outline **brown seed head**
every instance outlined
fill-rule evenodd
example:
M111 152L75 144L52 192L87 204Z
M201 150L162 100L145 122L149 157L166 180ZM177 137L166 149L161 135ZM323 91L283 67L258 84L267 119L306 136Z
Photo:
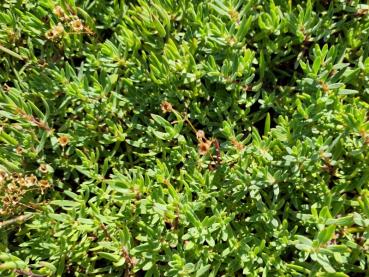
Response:
M21 177L24 175L22 173L14 172L11 174L11 177L12 179L16 179Z
M57 5L53 10L54 14L58 17L60 18L65 16L64 10L63 10L61 6Z
M69 137L65 135L63 135L59 137L58 140L59 144L63 147L65 147L69 142Z
M200 155L206 155L208 152L211 146L212 142L213 141L207 140L205 142L201 141L202 142L199 142L198 146L198 150Z
M19 146L17 146L15 150L17 154L21 155L24 151L23 147Z
M50 186L50 185L49 181L44 179L45 180L40 180L38 184L42 187L45 188L51 187Z
M70 22L70 25L73 31L78 32L79 32L83 31L84 27L83 23L82 22L79 18L76 19Z
M58 36L62 34L64 31L64 26L60 23L59 23L54 27L53 31L54 30Z
M170 114L173 110L172 104L167 101L163 101L161 104L161 111L162 109L163 113L167 113L168 111Z
M41 164L38 169L39 169L40 172L46 174L48 172L47 165L45 164Z
M44 191L49 188L50 188L50 184L48 180L40 180L38 183L39 186L41 191L41 194L44 194Z
M367 8L361 8L357 10L356 15L358 16L362 16L368 14L368 10L369 11Z
M56 39L61 36L64 32L64 28L62 24L61 23L57 23L59 24L55 26L51 30L47 31L45 35L47 39L52 40Z
M50 30L45 33L45 37L50 40L51 40L55 39L57 35L56 34L54 31L55 30Z
M0 185L4 183L6 182L4 181L6 181L8 177L8 173L7 173L4 171L0 170Z
M21 187L25 187L26 185L26 183L25 178L21 177L16 180L19 186Z
M10 92L11 87L7 84L5 83L3 86L4 91L8 92L9 90Z
M36 184L37 180L37 177L33 175L31 175L26 177L25 178L25 182L27 187L30 187Z

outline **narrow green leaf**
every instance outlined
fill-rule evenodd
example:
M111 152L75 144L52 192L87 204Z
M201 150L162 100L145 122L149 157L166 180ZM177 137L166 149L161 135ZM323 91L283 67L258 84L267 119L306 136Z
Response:
M9 49L4 47L5 46L0 45L0 51L2 51L20 60L26 59L25 58L13 51Z
M331 240L335 232L336 227L335 225L331 225L326 228L322 230L318 233L318 237L317 238L320 244L324 244Z

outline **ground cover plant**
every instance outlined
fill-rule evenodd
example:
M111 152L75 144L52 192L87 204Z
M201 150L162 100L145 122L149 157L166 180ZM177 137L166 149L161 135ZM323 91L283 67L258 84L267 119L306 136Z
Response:
M369 125L368 121L369 77L368 2L353 0L298 1L286 0L131 0L64 0L3 0L0 6L0 276L361 276L368 276L369 260Z

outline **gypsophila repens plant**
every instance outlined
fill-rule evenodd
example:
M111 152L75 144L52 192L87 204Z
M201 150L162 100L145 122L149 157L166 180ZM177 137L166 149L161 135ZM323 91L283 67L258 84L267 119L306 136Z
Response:
M369 2L356 0L265 0L86 0L2 0L0 4L0 276L284 276L369 276Z

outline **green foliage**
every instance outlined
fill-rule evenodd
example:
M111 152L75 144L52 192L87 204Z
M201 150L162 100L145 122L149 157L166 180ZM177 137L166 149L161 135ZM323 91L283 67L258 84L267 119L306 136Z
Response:
M368 5L363 1L211 0L89 1L71 0L5 0L0 3L0 165L0 276L11 276L311 276L364 276L369 271L369 120L369 74Z

